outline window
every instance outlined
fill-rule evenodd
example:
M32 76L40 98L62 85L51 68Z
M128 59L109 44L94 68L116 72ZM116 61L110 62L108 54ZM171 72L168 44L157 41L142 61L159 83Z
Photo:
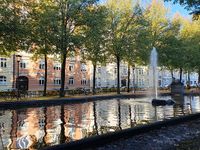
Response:
M5 85L6 83L6 77L4 76L0 76L0 85Z
M108 79L106 82L107 86L111 85L110 84Z
M82 63L81 66L81 71L86 71L86 64Z
M70 77L69 80L69 85L73 85L74 83L74 77Z
M61 70L61 63L55 63L54 66L54 70Z
M123 67L122 72L123 75L127 75L127 68Z
M141 79L139 79L138 85L141 86Z
M39 85L44 85L44 77L41 77L39 80Z
M116 75L117 73L117 67L115 67L114 72Z
M138 71L139 76L140 75L142 74L142 70L140 68Z
M45 62L44 61L40 61L39 68L40 69L45 69Z
M5 58L0 58L0 67L5 68L7 67L7 59Z
M23 59L20 63L20 68L27 68L27 62L24 60Z
M86 85L87 82L85 78L84 77L81 81L81 85Z
M54 85L60 85L61 83L61 79L59 78L55 78L54 81Z
M70 58L70 60L73 61L75 60L75 51L71 51L69 52Z
M74 71L74 64L69 64L69 71Z

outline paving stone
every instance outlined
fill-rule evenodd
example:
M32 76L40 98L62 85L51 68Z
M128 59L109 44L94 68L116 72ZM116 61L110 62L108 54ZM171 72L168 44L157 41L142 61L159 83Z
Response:
M192 139L197 138L197 140L200 136L200 119L198 120L192 121L185 123L173 126L163 128L156 130L151 131L143 134L137 135L127 139L121 139L116 141L97 148L95 149L98 150L166 150L185 149L183 148L179 148L180 144L184 142L185 141L191 140L192 142ZM190 147L192 147L195 149L200 149L196 147L191 145ZM199 140L199 144L200 146L200 142Z

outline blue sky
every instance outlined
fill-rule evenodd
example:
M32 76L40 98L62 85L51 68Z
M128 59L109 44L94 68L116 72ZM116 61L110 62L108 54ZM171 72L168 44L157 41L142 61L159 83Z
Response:
M165 6L169 9L169 15L171 18L174 14L178 12L179 13L184 17L191 19L192 17L193 16L189 15L190 12L185 9L184 10L184 6L180 6L179 4L174 4L171 2L165 2ZM152 0L141 0L142 5L145 6L150 4ZM102 2L103 2L107 0L99 0ZM135 0L134 0L132 1L137 1Z
M189 14L190 12L185 9L184 10L184 6L180 6L179 4L173 4L172 2L168 2L166 3L165 1L165 6L170 9L171 15L175 14L174 13L178 12L184 17L190 18L193 17Z

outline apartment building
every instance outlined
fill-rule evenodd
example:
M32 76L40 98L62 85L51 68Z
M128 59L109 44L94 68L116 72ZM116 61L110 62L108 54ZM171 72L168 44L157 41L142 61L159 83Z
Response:
M0 56L0 91L9 89L16 88L16 81L19 81L20 88L25 89L31 91L42 91L44 87L44 73L45 63L43 58L33 59L33 54L22 52L20 52L9 57ZM69 58L67 58L66 64L65 89L71 89L82 88L91 89L93 86L93 68L91 62L82 62L80 55L76 55L72 53ZM106 88L117 87L117 68L116 63L107 63L105 66L101 65L97 65L96 76L96 88ZM47 73L48 78L47 83L47 90L59 90L61 82L61 67L60 58L56 56L48 56ZM130 68L130 87L143 88L149 88L152 78L150 75L150 71L148 66L136 66ZM171 71L162 68L158 68L158 87L167 87L172 81ZM128 64L122 62L120 65L120 87L127 87L128 83ZM198 74L194 72L190 73L183 73L182 77L183 77L182 81L185 85L189 81L192 86L196 85L198 81ZM176 79L179 79L179 72L174 70L173 75ZM21 56L19 61L17 56Z
M110 63L105 66L98 66L97 68L96 83L96 87L98 88L102 88L109 87L107 88L113 87L117 87L117 67L115 63ZM143 88L149 88L152 84L152 76L150 72L151 72L149 66L134 66L136 67L131 67L130 72L130 87ZM169 70L158 67L157 71L158 75L157 81L158 83L158 87L166 87L170 85L172 81L172 77L171 73ZM124 63L120 63L120 87L127 87L128 83L128 64ZM184 72L182 75L182 82L183 82L185 86L187 82L191 82L190 83L191 86L195 86L198 82L198 74L194 72L189 73L189 74ZM173 76L175 79L179 79L180 73L179 75L179 71L173 71Z
M18 52L20 53L15 54L10 57L4 57L0 56L0 91L9 89L16 88L16 81L18 81L20 88L31 91L38 91L43 90L44 86L44 73L45 63L43 58L34 59L32 54L27 53L23 52ZM85 88L90 88L90 63L82 62L80 56L74 54L73 56L69 57L66 61L66 72L65 87L66 89ZM61 65L59 57L52 56L48 56L47 73L48 78L47 85L47 90L56 90L60 89L61 79ZM20 60L17 60L17 56L20 56Z
M4 56L0 56L0 91L8 89L10 89L14 86L13 83L14 80L13 79L14 70L13 69L13 62L14 56L8 57Z

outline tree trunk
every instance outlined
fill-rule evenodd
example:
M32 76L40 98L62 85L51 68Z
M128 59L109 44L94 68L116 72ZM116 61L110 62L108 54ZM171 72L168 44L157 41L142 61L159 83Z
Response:
M170 70L172 80L174 77L173 70Z
M122 124L121 119L122 119L121 112L121 107L120 100L117 100L118 104L118 115L119 125L119 129L122 130L122 126L121 128Z
M93 102L93 109L94 123L94 129L97 135L99 135L98 128L97 118L96 109L96 102Z
M118 55L117 58L117 94L120 94L120 59Z
M44 77L45 75L44 80L44 87L43 96L46 96L47 86L47 54L44 54L45 60L45 73Z
M47 117L48 119L47 111L47 107L44 107L43 111L44 115L44 129L43 127L44 134L43 138L44 144L44 146L48 146L47 141L46 143L47 131Z
M183 71L181 67L180 70L180 80L179 78L180 82L182 82L182 71Z
M136 89L135 84L135 72L134 74L135 68L135 64L132 69L133 71L133 90L135 94Z
M130 64L128 64L128 84L127 91L129 94L130 90Z
M188 70L188 84L190 87L190 72Z
M66 60L67 55L66 52L64 52L62 60L61 73L61 86L60 93L60 97L64 97L65 95L64 87L65 85L65 74Z
M60 134L60 143L65 143L66 142L65 131L65 112L64 105L61 105L61 110L60 108L61 112L60 117L62 123L60 125L61 129Z
M96 64L97 63L93 64L93 90L92 88L93 95L97 92L95 91L96 79Z
M15 71L16 67L16 60L15 59L16 55L14 53L13 58L13 77L12 88L14 88L16 83L16 69Z
M200 67L198 70L198 86L200 83Z
M66 40L67 36L67 22L69 18L68 17L68 10L65 11L65 10L61 10L62 18L62 23L61 38L61 46L62 54L61 58L62 56L61 72L61 83L60 94L59 92L60 97L64 97L65 95L64 87L65 85L65 69L66 65L67 51L67 47L66 43L67 45L69 41L69 38L68 41ZM69 6L69 4L66 4L66 10ZM65 7L65 6L61 6L61 7ZM65 4L60 4L63 5Z

